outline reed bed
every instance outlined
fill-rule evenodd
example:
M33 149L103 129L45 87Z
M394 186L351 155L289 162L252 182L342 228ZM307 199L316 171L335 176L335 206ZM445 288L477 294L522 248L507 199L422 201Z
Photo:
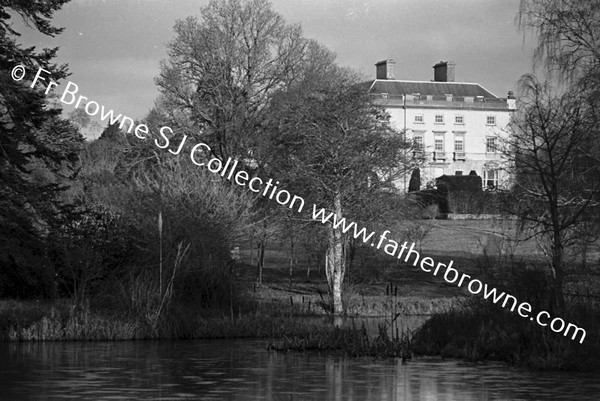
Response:
M269 341L267 349L281 352L298 351L339 352L351 357L364 356L370 356L382 358L400 358L404 360L412 358L412 334L407 330L389 336L386 324L380 324L379 333L374 339L369 337L364 326L360 328L352 327L343 328L338 326L328 327L312 331L304 335L285 336L279 341Z

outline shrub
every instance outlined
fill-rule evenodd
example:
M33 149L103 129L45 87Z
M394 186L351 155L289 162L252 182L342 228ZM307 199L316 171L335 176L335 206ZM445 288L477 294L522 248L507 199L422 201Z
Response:
M434 315L414 335L414 352L418 354L460 358L476 361L481 360L497 360L506 362L514 365L540 369L565 370L600 370L600 345L596 340L600 331L600 324L596 316L598 312L582 305L574 305L561 317L566 321L572 321L588 330L587 339L583 344L553 332L548 327L542 327L507 310L484 300L476 299L461 308Z

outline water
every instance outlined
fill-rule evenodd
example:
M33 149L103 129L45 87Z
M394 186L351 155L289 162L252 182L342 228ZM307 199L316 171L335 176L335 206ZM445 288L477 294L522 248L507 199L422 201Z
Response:
M197 340L193 341L162 341L63 343L0 343L0 400L57 400L74 399L97 400L133 400L137 399L170 400L191 399L214 400L501 400L567 399L572 400L597 400L600 392L600 376L589 374L557 373L540 373L516 370L500 364L489 363L476 365L452 360L443 361L438 358L419 358L404 365L398 360L379 360L372 358L353 358L307 353L274 353L265 350L266 341L256 340Z

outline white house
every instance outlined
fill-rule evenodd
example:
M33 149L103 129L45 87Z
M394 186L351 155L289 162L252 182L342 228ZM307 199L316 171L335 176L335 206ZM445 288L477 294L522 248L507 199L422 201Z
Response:
M508 185L509 175L502 170L503 159L497 149L499 138L508 135L508 124L512 113L515 109L515 99L511 91L506 98L499 98L478 83L454 82L456 64L451 61L443 62L434 65L434 79L430 81L418 81L396 80L394 76L394 60L385 60L376 63L376 79L370 84L369 91L374 103L384 106L391 117L392 124L397 130L405 132L408 140L412 139L426 160L421 170L421 186L433 184L436 177L443 175L463 175L475 173L483 178L483 188L502 188ZM398 187L407 191L409 176L396 183Z

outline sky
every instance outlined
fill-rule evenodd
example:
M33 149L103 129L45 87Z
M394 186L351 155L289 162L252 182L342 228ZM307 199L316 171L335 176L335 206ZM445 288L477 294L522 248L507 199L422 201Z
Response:
M273 9L284 17L288 23L301 23L305 37L316 39L337 54L339 64L357 69L368 79L374 79L376 61L394 58L396 79L430 81L433 77L433 65L440 61L453 60L456 64L456 81L479 83L499 97L506 97L521 75L531 71L532 39L518 30L514 20L519 0L272 0ZM22 33L20 43L42 47L60 46L57 63L68 63L71 75L68 79L78 85L80 94L120 113L136 118L145 116L159 93L153 80L158 74L160 61L167 58L166 44L174 38L173 27L177 19L200 14L200 10L209 0L73 0L55 14L53 25L66 28L63 33L53 38L44 36L22 24L18 17L13 19L16 30ZM68 113L71 106L63 106Z

